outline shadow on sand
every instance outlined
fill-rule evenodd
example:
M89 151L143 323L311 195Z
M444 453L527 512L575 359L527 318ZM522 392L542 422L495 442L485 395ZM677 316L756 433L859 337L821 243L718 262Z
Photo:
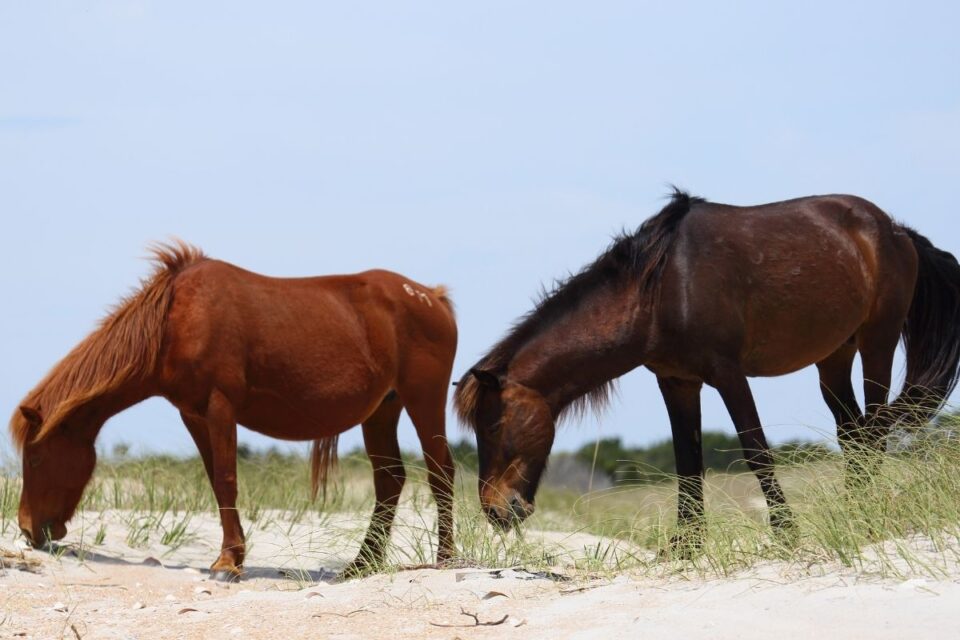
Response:
M34 551L38 553L46 553L57 559L67 557L75 559L82 563L119 566L149 566L171 570L183 570L192 569L200 575L213 577L208 567L191 563L168 563L151 556L138 560L86 550L81 551L72 545L62 545L53 541ZM331 569L323 567L317 570L283 567L254 566L246 565L241 580L260 580L293 581L301 583L326 583L330 584L338 582L341 568Z

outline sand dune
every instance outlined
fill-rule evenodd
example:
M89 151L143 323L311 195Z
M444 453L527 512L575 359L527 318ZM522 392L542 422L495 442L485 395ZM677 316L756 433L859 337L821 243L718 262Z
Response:
M204 569L215 555L218 526L212 516L198 517L196 538L163 557L160 546L127 547L120 525L124 514L112 514L107 520L114 523L102 545L92 546L81 560L70 547L61 547L62 555L27 550L18 569L10 557L0 579L0 637L65 638L559 638L681 637L724 638L894 638L946 636L955 633L960 601L960 571L934 578L912 575L909 566L896 579L867 576L834 566L803 567L768 562L734 577L720 579L691 576L688 572L591 576L557 567L553 575L512 568L499 572L488 568L414 569L338 583L334 572L352 555L349 546L325 554L308 540L314 522L276 531L257 531L247 562L247 578L238 584L210 582ZM8 531L0 546L12 553L19 545ZM562 539L574 547L590 542L589 536ZM916 539L917 553L937 553ZM298 553L297 540L307 552Z

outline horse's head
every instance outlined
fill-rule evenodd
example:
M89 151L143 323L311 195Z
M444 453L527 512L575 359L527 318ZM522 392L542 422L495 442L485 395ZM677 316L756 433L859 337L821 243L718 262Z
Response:
M23 483L18 515L19 525L23 534L31 545L39 546L49 541L62 539L67 533L66 523L72 516L82 496L83 491L93 472L96 461L94 441L89 429L64 423L37 441L34 436L41 429L43 418L39 410L24 405L15 418L25 421L21 427L25 436L23 442Z
M474 368L466 375L474 377L478 386L475 411L475 425L479 462L479 491L482 508L490 521L505 530L533 514L535 495L552 446L555 432L555 421L550 409L542 395L530 388L489 372Z

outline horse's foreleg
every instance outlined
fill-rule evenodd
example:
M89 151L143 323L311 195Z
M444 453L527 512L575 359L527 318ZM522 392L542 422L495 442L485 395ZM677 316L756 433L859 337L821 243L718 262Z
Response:
M237 430L235 414L232 404L222 392L215 390L211 393L207 408L206 421L211 454L213 490L218 504L223 532L223 538L220 556L211 567L211 573L220 579L236 579L241 575L245 552L244 535L236 507L237 491Z
M792 514L786 502L782 489L775 476L773 458L763 432L762 427L751 391L746 377L738 371L729 371L721 374L712 383L717 389L735 425L747 463L758 479L769 510L771 525L777 530L785 530L793 526Z
M671 541L671 547L683 553L698 549L702 542L704 511L702 446L701 439L701 414L700 393L703 383L686 381L674 378L657 378L670 419L678 480L678 531Z
M384 400L378 409L362 425L365 448L373 468L375 495L375 505L369 527L356 559L344 572L348 574L358 574L371 567L375 567L383 561L398 503L406 477L397 437L397 427L402 405L394 393L392 398Z
M405 398L407 410L415 426L420 441L428 471L429 483L437 504L438 514L438 540L437 563L445 563L454 559L457 554L454 543L453 526L454 466L445 433L445 402L446 384L435 393L408 400Z
M214 481L212 452L208 430L206 423L202 418L181 411L180 415L197 448L212 488Z

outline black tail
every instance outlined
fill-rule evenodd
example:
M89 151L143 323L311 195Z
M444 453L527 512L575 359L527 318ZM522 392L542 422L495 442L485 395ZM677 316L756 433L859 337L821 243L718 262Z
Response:
M925 237L910 228L904 228L916 247L919 259L918 277L910 309L902 333L907 362L904 387L894 404L903 418L910 416L922 424L931 419L942 407L958 382L960 359L960 265L953 255L937 248Z

